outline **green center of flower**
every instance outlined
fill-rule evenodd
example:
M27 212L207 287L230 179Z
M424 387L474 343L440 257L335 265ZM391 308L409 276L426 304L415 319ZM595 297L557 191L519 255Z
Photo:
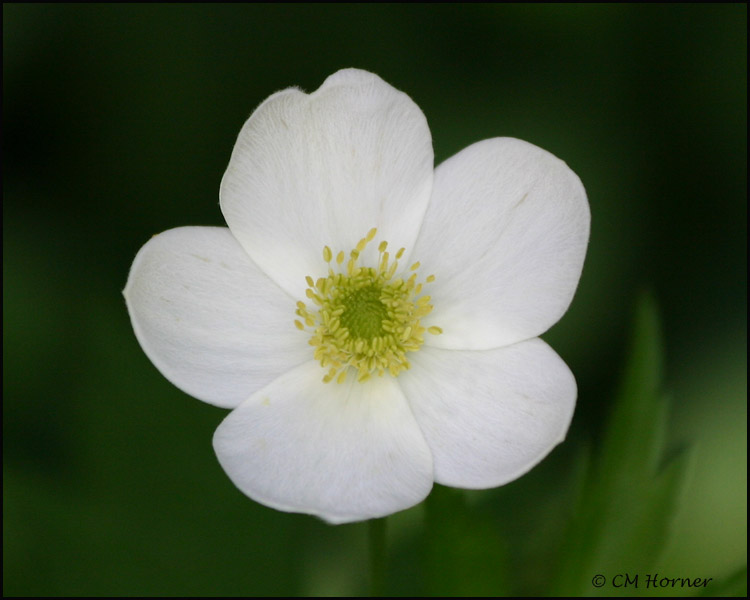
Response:
M371 284L361 288L355 289L345 297L341 299L341 305L344 309L340 316L341 326L346 327L352 337L357 338L371 340L385 333L382 322L388 318L387 306L381 301L382 290L379 286Z
M435 335L443 333L439 327L423 328L419 321L431 311L430 296L421 295L423 284L417 282L418 261L411 266L409 278L395 277L404 248L399 249L392 261L385 241L380 243L377 267L363 267L358 265L360 254L377 233L374 227L351 252L345 266L345 253L341 250L336 257L334 270L332 250L326 245L323 250L323 258L328 264L328 275L315 281L308 275L306 295L316 308L309 309L304 302L298 302L296 313L303 320L295 320L296 327L301 330L310 327L313 331L309 343L315 348L314 357L327 371L322 381L343 383L350 368L356 369L358 381L364 382L374 374L381 376L387 372L394 376L411 367L405 354L418 350L423 344L425 331ZM429 275L424 282L432 282L435 276Z

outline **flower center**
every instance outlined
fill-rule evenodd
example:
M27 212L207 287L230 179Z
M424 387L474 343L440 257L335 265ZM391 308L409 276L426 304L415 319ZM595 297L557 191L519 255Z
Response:
M340 301L345 310L340 316L341 325L348 329L352 337L371 340L385 332L382 325L383 321L388 318L388 312L386 306L381 300L381 288L376 285L367 285L369 286L356 289Z
M314 328L309 344L315 347L314 356L327 371L322 381L343 383L350 367L356 370L358 382L364 382L374 374L381 376L387 372L394 376L410 367L405 353L418 350L423 344L425 331L435 335L443 333L439 327L423 328L419 320L431 312L430 296L421 296L423 284L417 282L418 261L411 266L409 278L395 277L404 248L400 248L392 261L385 241L380 243L377 267L363 267L358 264L360 255L377 231L374 227L350 253L345 266L345 253L341 250L336 256L334 270L332 250L326 245L323 250L323 257L328 265L328 276L314 281L311 276L306 277L307 285L306 296L317 308L309 309L304 302L298 302L296 313L303 320L294 320L297 329ZM425 278L425 284L434 281L434 274Z

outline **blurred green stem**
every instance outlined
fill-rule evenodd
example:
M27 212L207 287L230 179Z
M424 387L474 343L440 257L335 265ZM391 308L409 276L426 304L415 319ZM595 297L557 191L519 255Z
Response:
M379 519L372 519L368 521L368 538L371 579L370 577L371 596L376 597L384 596L385 584L386 558L386 518Z

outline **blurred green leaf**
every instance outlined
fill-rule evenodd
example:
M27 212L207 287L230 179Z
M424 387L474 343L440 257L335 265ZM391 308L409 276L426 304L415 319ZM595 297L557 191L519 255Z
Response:
M593 457L579 502L562 547L560 570L555 592L564 595L632 594L631 588L617 588L608 583L605 588L595 588L591 582L594 575L603 574L609 583L616 574L647 574L664 548L683 481L688 454L681 452L666 461L664 457L668 400L661 390L662 344L656 304L651 295L643 294L639 299L635 317L633 339L626 368L598 454Z
M509 588L505 547L490 516L480 510L467 508L465 495L463 491L436 485L425 503L426 513L425 531L426 594L442 596L504 596Z
M701 596L712 597L747 597L747 565L738 570L730 576L723 580L718 582L714 585L709 584L703 591Z

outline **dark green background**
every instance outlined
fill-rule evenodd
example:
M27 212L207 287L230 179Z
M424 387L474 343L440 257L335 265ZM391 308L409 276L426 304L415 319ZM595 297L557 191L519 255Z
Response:
M441 489L432 504L446 522L460 512L455 531L439 538L424 532L423 506L398 515L389 524L391 593L530 593L544 588L545 565L527 544L559 529L558 500L579 448L597 446L622 364L635 296L643 286L652 289L661 309L666 342L666 384L672 395L669 447L688 445L693 453L689 478L661 570L673 576L722 578L746 562L746 261L747 5L617 6L471 5L87 6L3 5L3 589L11 595L224 594L228 595L361 593L367 590L366 525L330 527L310 517L278 513L247 500L227 479L214 457L210 436L226 412L195 401L171 386L150 364L133 335L121 293L133 256L152 234L181 225L223 225L217 190L239 128L255 106L276 90L295 85L312 92L336 69L353 66L373 71L415 99L431 125L437 164L474 141L495 136L521 137L560 156L578 173L587 189L592 211L591 243L577 296L568 314L545 337L568 363L579 382L579 401L569 439L530 475L498 490L454 495ZM434 568L441 544L469 559Z

